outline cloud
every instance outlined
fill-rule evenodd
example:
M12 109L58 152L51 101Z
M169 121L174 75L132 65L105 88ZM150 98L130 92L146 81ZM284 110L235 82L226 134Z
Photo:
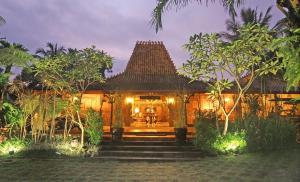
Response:
M47 42L56 42L66 47L81 48L87 47L94 45L107 52L115 58L116 65L114 70L118 72L124 69L127 62L133 50L136 40L163 40L173 60L177 66L181 65L187 57L187 53L182 49L182 45L187 42L190 35L201 32L219 32L225 30L224 22L228 16L226 11L218 3L212 4L207 7L204 5L201 6L195 3L179 11L172 10L165 13L163 18L164 22L164 30L156 34L149 24L151 13L156 3L156 0L116 0L112 1L102 0L43 0L1 0L0 13L7 19L7 25L0 27L1 36L6 36L9 41L18 42L22 43L33 52L40 47L44 47ZM257 3L263 7L274 4L273 0L267 0L262 3L258 0L252 1L254 5L249 4L254 7ZM279 13L273 10L277 17Z

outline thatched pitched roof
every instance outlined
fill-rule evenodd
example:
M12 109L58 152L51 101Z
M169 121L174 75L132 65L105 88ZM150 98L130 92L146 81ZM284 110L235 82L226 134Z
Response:
M256 78L250 87L248 91L250 93L263 93L267 94L274 93L299 93L300 89L299 91L300 85L297 90L292 90L288 92L286 89L287 89L287 83L283 78L281 74L274 75L270 74L266 75Z
M250 87L247 91L247 93L254 93L259 94L257 93L266 94L274 94L293 93L300 93L300 84L299 87L295 90L293 90L287 91L287 83L283 78L282 73L279 73L275 75L272 74L264 75L256 78L253 82ZM243 86L244 85L247 83L250 76L246 76L242 78L240 82ZM231 93L236 93L237 91L237 86L233 86L231 89L227 90L226 91L226 92Z
M163 43L162 42L144 41L138 41L136 44L125 71L108 79L106 83L106 89L111 90L119 90L138 91L142 90L145 91L149 90L154 91L168 91L183 90L192 91L192 90L200 92L206 90L206 86L204 83L200 82L189 83L190 80L187 78L177 74L176 68L170 57L170 56Z

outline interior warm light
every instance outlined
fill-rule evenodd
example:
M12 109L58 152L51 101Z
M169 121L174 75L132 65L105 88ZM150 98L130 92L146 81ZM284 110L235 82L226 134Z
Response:
M139 113L139 111L140 111L138 107L137 106L134 110L135 113Z
M130 97L127 97L126 99L126 103L129 104L135 103L134 102L134 98Z
M166 98L167 104L174 104L175 103L175 99L171 97L170 98Z
M231 101L230 100L230 99L231 98L225 97L224 101L227 102Z
M202 108L205 110L212 110L213 108L212 104L208 103L210 102L206 102L204 103Z
M78 101L80 99L78 97L74 96L73 99L73 101Z

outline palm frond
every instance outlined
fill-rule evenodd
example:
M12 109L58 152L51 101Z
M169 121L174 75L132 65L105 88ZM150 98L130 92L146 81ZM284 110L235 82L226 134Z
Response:
M1 16L0 17L0 25L2 25L6 23L5 19Z
M174 8L177 10L185 7L191 3L192 2L196 2L200 4L204 2L207 4L210 2L214 3L217 0L157 0L157 4L153 11L152 12L152 17L150 21L151 24L154 28L155 26L155 31L158 32L163 27L162 22L162 17L163 13L167 10L171 10L169 9ZM235 17L236 13L235 8L240 6L240 5L244 3L244 0L219 0L220 4L227 9L232 17Z
M264 16L260 22L263 26L267 26L269 24L272 17L271 13L270 15L272 8L272 6L269 6Z
M43 56L46 56L47 54L45 50L46 49L40 48L38 48L35 53L35 54L39 54Z
M257 8L255 9L250 8L242 9L240 13L240 17L241 21L240 23L232 16L230 19L226 20L226 28L228 32L221 32L220 35L224 38L230 41L232 41L238 38L239 36L240 35L238 30L244 25L251 24L259 24L263 26L268 26L270 22L272 15L270 14L272 6L269 6L265 13L261 12L259 14Z

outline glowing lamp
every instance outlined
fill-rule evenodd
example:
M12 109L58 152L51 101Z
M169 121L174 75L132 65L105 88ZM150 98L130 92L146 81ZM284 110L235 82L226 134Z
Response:
M73 99L73 101L78 101L80 99L78 97L74 96Z
M231 98L225 97L224 101L227 103L231 100L229 99Z
M167 104L174 104L175 103L175 99L171 97L170 98L166 98Z
M140 111L138 107L137 106L134 110L135 113L139 113L139 111Z
M127 97L126 99L126 103L129 104L133 104L134 102L134 98L130 97Z

